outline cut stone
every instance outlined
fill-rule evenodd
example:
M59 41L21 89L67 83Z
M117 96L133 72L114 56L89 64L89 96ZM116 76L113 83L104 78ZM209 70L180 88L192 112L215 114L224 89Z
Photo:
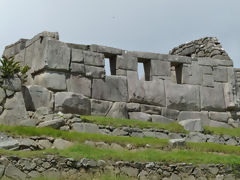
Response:
M91 133L96 134L100 133L99 127L95 124L87 123L76 123L72 124L72 130L82 133Z
M175 148L175 147L179 147L186 146L186 142L185 139L170 139L169 142L170 145Z
M91 99L91 115L106 116L112 106L113 103L109 101L105 101L99 100Z
M126 103L124 102L115 102L112 106L108 113L107 114L108 117L117 118L127 119L128 118L128 114L126 106Z
M186 130L193 132L194 131L199 132L203 131L203 129L202 124L200 119L187 119L189 120L184 120L179 122L179 124L183 126L185 130Z
M91 95L91 80L87 78L78 76L71 75L70 79L67 80L67 88L69 92L71 92L86 95L84 96L90 97Z
M167 124L176 122L173 120L160 115L153 115L151 116L152 122L156 123L160 123Z
M151 115L141 112L129 112L129 118L131 119L143 121L151 121Z

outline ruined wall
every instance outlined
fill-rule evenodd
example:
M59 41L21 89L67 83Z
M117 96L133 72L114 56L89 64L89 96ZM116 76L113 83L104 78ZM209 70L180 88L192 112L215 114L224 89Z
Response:
M122 118L138 119L143 121L147 121L167 123L189 119L201 119L204 125L227 127L238 127L239 92L237 79L239 70L233 68L233 64L231 58L219 58L219 56L203 57L192 56L196 50L186 56L180 56L145 52L127 51L115 48L96 45L85 45L65 43L60 41L57 33L42 32L30 40L22 40L5 48L4 55L8 57L15 55L15 59L31 67L27 84L23 91L27 110L35 110L43 105L54 111L58 111L83 114L101 115ZM145 79L139 79L138 74L138 63L143 63L145 74ZM110 62L111 72L111 76L106 76L105 69L105 61L107 58ZM199 46L207 51L207 45L204 44ZM221 51L220 55L226 55ZM204 39L200 42L206 42ZM172 53L176 53L175 49Z

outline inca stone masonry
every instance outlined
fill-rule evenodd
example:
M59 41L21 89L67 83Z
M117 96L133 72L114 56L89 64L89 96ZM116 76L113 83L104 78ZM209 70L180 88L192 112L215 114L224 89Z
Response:
M238 127L239 123L240 95L240 69L233 68L233 63L216 38L204 38L176 47L167 54L131 51L97 45L87 45L66 43L59 41L59 33L43 32L30 39L21 39L15 43L6 47L3 56L8 57L13 57L22 64L31 66L26 84L22 85L17 79L11 79L6 82L4 81L7 91L2 93L1 111L0 122L8 125L31 124L25 112L35 110L42 106L47 107L52 111L57 112L107 116L118 118L126 118L165 123L190 119L200 119L203 125L222 127ZM144 78L138 78L138 63L143 63L144 73ZM105 75L105 61L109 61L111 75Z

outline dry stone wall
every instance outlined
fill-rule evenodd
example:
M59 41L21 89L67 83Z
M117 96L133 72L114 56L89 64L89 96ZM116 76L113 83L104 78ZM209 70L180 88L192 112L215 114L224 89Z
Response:
M43 32L28 40L21 40L14 44L6 47L4 52L4 56L9 57L15 56L15 59L31 67L29 73L28 80L23 89L24 98L27 110L33 111L43 106L48 107L50 111L61 111L65 113L86 114L109 116L119 118L128 118L156 122L167 123L189 119L200 119L204 125L227 127L238 127L239 121L239 97L240 91L238 78L240 70L233 68L233 62L221 48L220 42L213 38L207 38L192 42L174 49L169 53L177 55L160 54L147 52L128 51L115 48L97 45L86 45L65 43L60 41L58 33ZM138 63L142 63L144 67L144 78L138 78ZM106 75L105 69L106 67L105 61L109 60L111 75ZM194 46L195 50L190 53L182 53L183 49L189 48ZM204 55L199 55L202 50ZM212 52L220 51L216 54Z

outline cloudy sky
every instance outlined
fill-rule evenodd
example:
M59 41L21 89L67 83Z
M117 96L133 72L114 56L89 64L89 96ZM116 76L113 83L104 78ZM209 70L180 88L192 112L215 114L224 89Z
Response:
M21 38L30 38L43 30L60 32L60 40L67 42L90 44L98 44L116 47L128 50L151 51L149 52L167 53L171 49L179 44L207 36L213 36L218 38L227 52L234 61L234 67L240 67L240 23L239 19L240 15L240 0L146 0L49 0L0 0L0 52L1 54L5 46L14 42Z

